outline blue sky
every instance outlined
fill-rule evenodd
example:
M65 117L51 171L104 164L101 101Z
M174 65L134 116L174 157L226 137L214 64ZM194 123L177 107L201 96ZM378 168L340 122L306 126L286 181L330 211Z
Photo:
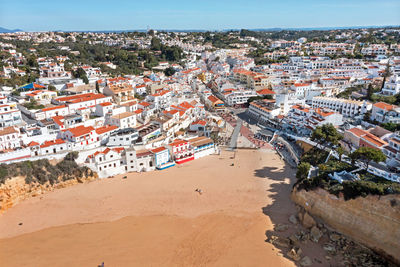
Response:
M291 0L202 0L196 1L184 0L150 0L146 1L128 0L78 0L0 0L0 26L11 29L18 28L29 31L60 30L123 30L152 28L157 29L200 29L213 30L249 28L293 27L371 26L400 25L400 0Z

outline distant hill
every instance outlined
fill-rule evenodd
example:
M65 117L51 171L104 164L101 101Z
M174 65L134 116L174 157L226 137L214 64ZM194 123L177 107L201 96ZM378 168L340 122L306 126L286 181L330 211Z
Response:
M1 27L0 28L0 33L11 33L23 31L24 30L18 29L16 29L12 30Z

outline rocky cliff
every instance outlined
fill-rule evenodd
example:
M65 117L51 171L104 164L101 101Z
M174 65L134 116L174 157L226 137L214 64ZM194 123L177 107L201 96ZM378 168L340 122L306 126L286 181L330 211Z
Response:
M322 189L313 190L307 191L294 189L291 196L293 201L304 208L305 210L316 218L321 220L326 224L342 234L346 235L372 249L382 255L395 262L400 263L400 195L373 196L361 197L354 199L345 201L343 197L337 197Z
M51 185L49 181L43 184L35 182L28 184L25 181L25 177L20 176L8 179L4 183L0 185L0 213L4 212L4 211L18 203L28 198L37 196L56 189L66 187L80 183L87 182L97 179L97 174L94 173L93 176L71 179L66 181L62 181Z

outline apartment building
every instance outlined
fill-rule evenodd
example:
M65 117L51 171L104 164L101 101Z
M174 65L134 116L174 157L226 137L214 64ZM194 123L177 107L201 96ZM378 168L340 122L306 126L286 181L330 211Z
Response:
M383 88L382 89L381 94L384 95L395 95L400 93L400 76L396 75L393 75L387 80L386 81Z
M371 118L371 120L376 121L382 123L400 123L400 107L399 107L395 105L388 104L384 102L379 102L372 105Z
M346 99L331 97L317 96L312 98L312 108L328 108L341 114L346 117L352 117L360 115L364 115L366 112L372 108L372 104L365 101L350 100Z

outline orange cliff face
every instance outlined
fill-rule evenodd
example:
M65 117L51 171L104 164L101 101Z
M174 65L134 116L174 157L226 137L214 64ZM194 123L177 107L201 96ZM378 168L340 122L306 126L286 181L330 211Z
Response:
M398 263L400 262L400 241L400 195L394 195L376 196L370 195L364 198L362 197L345 201L342 197L339 198L322 189L312 190L307 191L303 190L298 191L296 187L292 193L291 197L294 202L302 207L310 214L322 220L337 231L352 238L357 241L372 249L378 253Z
M43 184L35 183L27 184L25 181L25 177L20 176L5 180L5 183L0 185L0 213L2 213L13 206L22 201L31 197L35 197L55 189L67 187L73 185L84 182L91 181L97 179L97 174L94 174L94 176L72 179L66 181L62 181L53 185L48 182Z

